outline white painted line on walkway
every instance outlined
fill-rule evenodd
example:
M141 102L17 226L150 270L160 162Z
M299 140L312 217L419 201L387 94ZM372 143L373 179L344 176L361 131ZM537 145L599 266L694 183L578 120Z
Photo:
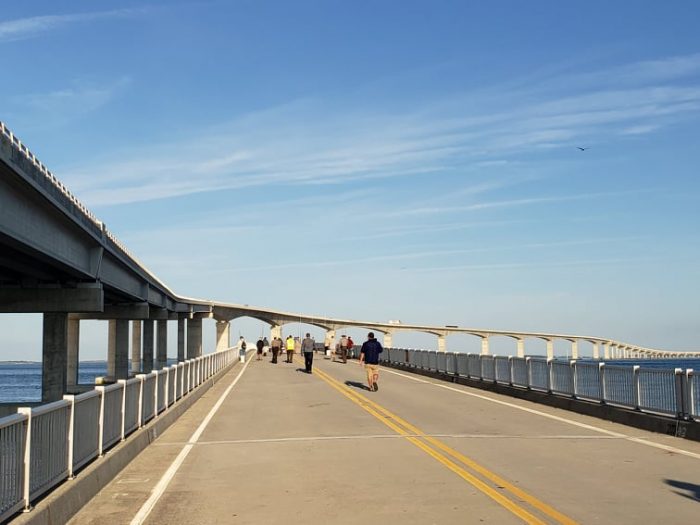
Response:
M441 384L415 377L388 369L383 366L382 371L408 379L417 382L428 384L455 392L512 408L550 419L589 430L601 433L617 438L624 439L628 441L682 455L696 459L700 459L700 454L640 438L635 437L572 420L550 414L533 409L521 406L463 390L446 385Z
M198 440L201 435L232 389L236 385L252 359L246 362L242 369L220 397L199 426L192 435L189 440L154 488L150 496L132 520L130 525L141 525L145 521L157 502L163 494L176 473Z

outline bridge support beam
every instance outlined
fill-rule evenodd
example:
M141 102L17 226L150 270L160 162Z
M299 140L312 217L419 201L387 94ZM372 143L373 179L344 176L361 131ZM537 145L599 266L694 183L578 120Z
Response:
M216 323L216 351L218 352L226 350L230 347L230 322L223 320L218 320Z
M156 365L157 369L161 369L167 365L167 320L158 320L156 323L157 332L156 337L156 349L157 363Z
M597 343L593 343L593 358L595 359L599 359L600 357L600 353L599 344Z
M131 345L131 369L134 374L141 373L141 359L142 337L142 322L139 320L132 320Z
M73 386L78 384L79 374L79 343L80 323L79 319L69 317L68 321L67 330L67 386Z
M179 318L177 321L177 362L185 362L185 340L185 318Z
M143 353L142 372L145 374L152 372L154 364L154 321L149 319L143 321L142 333L143 335Z
M202 318L194 318L192 319L188 319L187 328L187 358L190 359L202 356Z
M610 344L608 343L603 343L604 357L605 361L606 360L610 359Z
M547 359L553 359L554 357L554 353L553 340L547 338L546 343L546 349Z
M444 335L439 335L438 338L438 352L446 352L446 336Z
M489 355L490 352L489 347L489 340L488 336L486 336L482 338L481 345L481 355Z
M393 334L390 332L385 332L383 336L383 344L384 348L392 348L393 346Z
M43 317L42 362L42 402L45 403L60 400L66 391L67 379L68 324L68 313L45 313Z
M129 329L129 325L127 320L109 320L109 327L108 355L107 368L107 376L113 379L128 379L129 357L128 352L129 348L128 343Z
M524 339L517 339L517 357L525 357Z

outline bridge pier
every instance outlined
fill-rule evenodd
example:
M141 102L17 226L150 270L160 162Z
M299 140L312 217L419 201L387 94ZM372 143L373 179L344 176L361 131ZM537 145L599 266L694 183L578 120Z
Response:
M576 340L571 340L571 358L574 359L578 359L579 355L578 350L578 341Z
M188 319L187 328L187 358L189 359L199 357L202 355L202 318L194 318L192 319Z
M593 358L595 359L599 359L600 357L599 343L593 343Z
M108 321L109 325L108 357L107 364L107 376L113 379L128 379L129 365L128 344L129 324L128 320L117 319Z
M177 339L177 362L185 362L185 318L178 318Z
M141 373L141 359L142 337L142 320L132 320L131 357L131 369L134 374Z
M273 325L275 326L271 326L270 333L271 331L271 339L273 339L276 337L280 339L282 339L282 326L280 325ZM334 335L335 335L335 331L332 331Z
M42 361L42 402L45 403L60 400L66 391L67 381L68 328L68 313L43 313Z
M438 351L441 352L446 352L446 336L442 335L438 335Z
M393 342L392 337L393 339L393 334L390 332L385 332L383 336L383 344L384 348L392 348L393 346Z
M604 353L603 352L604 358L606 360L610 359L610 344L606 342L607 343L603 343L603 347Z
M515 341L517 341L517 357L525 357L524 340L525 339L519 338Z
M488 336L484 336L483 338L482 336L481 347L481 355L489 355L490 352L489 347L489 340Z
M79 343L80 321L79 319L69 317L67 323L67 386L74 386L78 384L79 374Z
M147 319L143 321L142 333L143 335L143 345L142 350L143 350L142 373L147 374L153 370L154 364L154 320Z
M554 353L553 340L551 339L546 339L546 347L547 359L553 359L554 357Z
M230 321L222 320L218 320L216 323L216 352L227 350L230 346Z
M167 320L158 320L156 323L156 369L163 369L167 364Z

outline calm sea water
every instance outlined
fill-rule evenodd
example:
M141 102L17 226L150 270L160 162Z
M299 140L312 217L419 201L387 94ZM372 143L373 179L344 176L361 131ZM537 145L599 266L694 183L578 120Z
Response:
M25 401L34 402L41 400L41 363L14 363L0 362L0 403ZM80 362L79 373L79 384L94 384L96 377L106 375L107 365L105 361ZM168 364L172 364L175 360L169 360Z

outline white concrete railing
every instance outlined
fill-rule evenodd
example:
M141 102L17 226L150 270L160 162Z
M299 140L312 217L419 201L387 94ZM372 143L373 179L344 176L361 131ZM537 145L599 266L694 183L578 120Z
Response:
M684 419L700 420L700 376L695 374L693 370L646 368L638 366L610 365L596 361L563 360L529 357L498 356L408 349L388 348L382 356L384 362L487 382L497 383L562 396L570 397Z
M212 376L238 360L238 352L235 348L206 355L149 374L139 375L133 379L120 381L108 386L97 386L94 390L78 395L66 395L63 400L32 408L19 408L17 414L0 419L0 522L22 509L29 510L33 501L62 481L73 477L78 470L99 456L150 420L158 417L172 405ZM191 371L190 377L185 378L183 372Z

